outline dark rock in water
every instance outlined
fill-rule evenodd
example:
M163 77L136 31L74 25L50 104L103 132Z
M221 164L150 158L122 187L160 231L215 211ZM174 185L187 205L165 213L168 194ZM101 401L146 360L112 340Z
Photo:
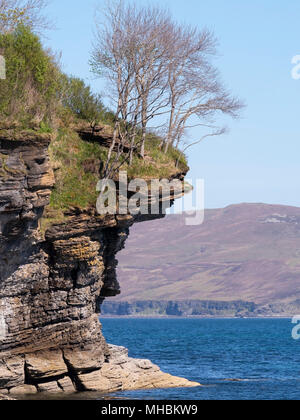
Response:
M130 359L125 349L108 346L102 334L98 317L99 307L105 297L116 296L121 292L116 276L116 253L122 249L129 234L129 227L136 221L130 216L114 216L100 217L93 211L70 210L67 221L53 226L46 232L45 239L40 235L39 224L44 208L48 205L54 178L48 155L49 135L32 135L25 138L5 138L0 134L0 389L15 395L39 392L55 393L92 390L105 391L167 386L192 386L199 385L163 373L148 361Z
M232 382L243 382L246 380L234 378L229 378L231 379L226 379L223 381Z

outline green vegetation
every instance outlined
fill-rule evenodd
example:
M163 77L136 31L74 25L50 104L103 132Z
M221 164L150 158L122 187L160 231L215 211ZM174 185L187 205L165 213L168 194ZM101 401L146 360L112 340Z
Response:
M8 33L12 32L21 24L25 25L36 31L43 31L51 28L52 27L51 23L45 15L45 9L48 4L48 0L0 0L0 33Z
M107 157L108 149L95 142L88 142L81 139L78 134L69 128L62 128L51 144L49 150L51 161L55 172L56 184L51 196L51 203L46 213L46 217L63 219L63 212L72 207L87 208L95 205L97 198L96 185L100 176L99 171L100 165ZM180 169L176 168L173 154L176 152L171 149L166 156L159 148L159 138L154 141L151 135L147 143L147 153L150 152L145 161L135 155L133 166L129 167L125 163L122 169L127 169L129 178L138 177L156 177L160 178L169 177L177 173ZM187 170L186 162L182 156L181 170Z
M93 94L90 87L85 84L83 80L73 77L64 76L63 81L63 85L65 93L63 97L62 103L64 107L70 111L73 115L83 120L87 121L93 126L100 121L104 121L106 112L99 95Z
M65 221L65 212L72 207L85 208L94 207L97 199L96 185L101 176L100 168L107 161L109 152L120 168L128 171L129 178L139 177L146 178L169 178L179 172L187 170L187 163L184 155L171 146L166 154L161 150L162 138L147 131L146 138L144 159L135 151L131 157L131 163L125 152L118 154L113 149L110 153L108 146L102 146L96 139L88 141L81 139L76 131L76 127L81 126L94 130L95 126L104 127L108 138L113 138L113 131L116 121L114 114L105 108L99 96L93 93L83 80L63 74L53 54L45 51L39 38L29 27L19 24L13 32L0 33L0 52L4 55L6 62L6 80L0 80L0 132L10 139L20 138L25 139L25 135L52 133L53 139L49 149L51 161L55 172L56 184L51 197L51 202L42 221L42 230L46 229L51 223ZM138 145L142 137L142 130L137 126L135 146ZM9 171L3 162L1 176L6 177ZM127 122L119 121L120 127L130 126Z
M176 173L187 171L188 166L186 157L179 151L172 147L165 153L160 146L162 139L152 133L146 135L145 152L145 157L144 161L137 156L135 156L131 165L126 167L129 178L138 177L147 178L151 178L155 177L160 178L168 178ZM179 163L176 168L177 159L179 159Z
M0 35L0 50L4 52L4 56L6 61L6 80L0 80L0 115L2 120L10 120L17 121L20 127L25 128L30 128L33 126L38 126L43 129L50 124L56 116L57 108L59 101L58 94L60 90L60 78L61 76L54 58L50 53L45 52L38 37L27 27L20 25L14 32Z
M107 154L107 149L96 143L91 143L84 141L74 132L68 129L60 129L56 139L51 143L49 151L51 160L56 174L56 184L51 197L51 207L56 210L64 211L71 207L75 207L86 208L95 204L97 198L96 185L99 179L99 172L100 162L104 160Z
M54 143L58 149L68 149L63 141L62 131L80 123L88 123L91 127L107 125L111 130L111 137L116 120L114 114L105 108L99 95L94 94L89 86L82 80L76 77L66 75L61 72L53 55L44 50L39 37L32 32L30 28L20 24L14 32L0 34L0 50L4 54L6 62L6 80L0 80L0 114L1 122L0 129L11 128L15 130L28 130L32 129L39 133L47 133L58 130L58 137ZM186 170L187 164L185 157L181 152L171 146L167 154L162 152L162 138L152 133L146 133L145 160L141 159L137 154L133 155L132 164L128 163L128 157L123 153L117 157L117 162L124 162L123 168L128 170L129 176L168 177L177 170L176 165L179 169ZM87 144L86 147L89 152L87 159L99 159L95 144ZM135 145L139 144L142 137L142 128L137 128ZM108 154L99 145L102 154L100 158L107 159ZM77 136L69 131L68 141ZM119 125L123 127L131 124L120 121ZM116 158L116 154L112 153L112 159ZM78 199L79 203L87 201ZM75 162L75 155L71 161ZM92 156L94 150L96 155ZM64 144L59 144L60 140Z
M3 126L12 126L21 129L34 129L41 132L49 132L59 125L68 125L78 118L86 121L93 125L102 120L111 123L111 116L105 109L98 95L93 94L90 87L85 84L80 78L70 77L62 73L54 56L49 52L44 50L39 37L32 32L30 28L20 24L15 31L10 33L0 34L0 51L4 56L6 63L6 79L0 81L0 115Z

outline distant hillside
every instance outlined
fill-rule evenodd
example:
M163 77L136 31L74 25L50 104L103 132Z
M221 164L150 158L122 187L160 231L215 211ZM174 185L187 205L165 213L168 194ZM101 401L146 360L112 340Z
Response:
M259 305L290 304L300 299L300 208L275 205L255 204L242 204L216 210L206 210L204 225L191 227L185 225L185 215L173 215L161 220L136 225L132 228L130 237L123 252L119 254L118 278L121 285L122 294L114 300L107 302L122 301L218 301L225 302L244 301Z

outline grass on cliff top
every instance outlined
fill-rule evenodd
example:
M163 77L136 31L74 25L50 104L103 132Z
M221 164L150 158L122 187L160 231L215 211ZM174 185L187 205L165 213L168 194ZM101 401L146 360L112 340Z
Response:
M94 203L97 197L96 189L96 185L99 179L98 170L101 161L105 160L107 156L108 150L96 143L92 143L81 140L77 133L67 129L60 129L56 138L51 144L49 149L50 159L55 172L56 183L52 193L50 206L55 209L66 210L73 206L77 206L81 208L85 208Z
M41 229L44 233L53 223L63 222L66 219L64 213L71 207L77 207L83 209L95 206L98 194L96 190L96 186L99 180L99 171L100 163L107 159L108 149L96 143L85 141L81 139L77 133L70 129L64 128L58 131L58 135L50 144L49 151L51 163L55 173L56 183L51 195L50 204L46 209L41 224ZM184 156L177 151L171 148L166 155L159 149L160 139L154 135L149 134L146 145L146 157L145 161L137 156L134 157L133 165L129 167L126 163L122 167L123 170L127 170L129 178L169 178L182 170L186 170L187 164ZM180 159L178 169L175 164L179 154Z
M129 167L124 168L128 171L129 178L136 178L138 177L147 179L152 178L169 178L181 171L187 171L188 167L186 158L184 154L172 147L170 147L166 155L160 148L161 138L160 138L154 134L148 133L145 148L145 152L146 156L144 161L137 156L134 157L133 164ZM176 167L177 158L179 162L178 167Z

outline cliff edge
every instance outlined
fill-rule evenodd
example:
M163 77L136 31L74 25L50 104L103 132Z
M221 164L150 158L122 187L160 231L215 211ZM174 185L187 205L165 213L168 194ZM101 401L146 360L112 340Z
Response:
M107 344L102 334L98 315L104 298L119 295L120 289L116 276L116 254L122 249L129 234L129 228L137 221L141 221L138 216L100 216L91 208L83 210L72 208L65 212L63 219L51 224L42 236L40 227L44 209L48 206L55 179L48 151L52 138L51 134L24 133L7 135L0 131L0 394L14 395L41 392L112 391L147 388L199 386L199 384L164 373L149 361L129 358L126 349Z

